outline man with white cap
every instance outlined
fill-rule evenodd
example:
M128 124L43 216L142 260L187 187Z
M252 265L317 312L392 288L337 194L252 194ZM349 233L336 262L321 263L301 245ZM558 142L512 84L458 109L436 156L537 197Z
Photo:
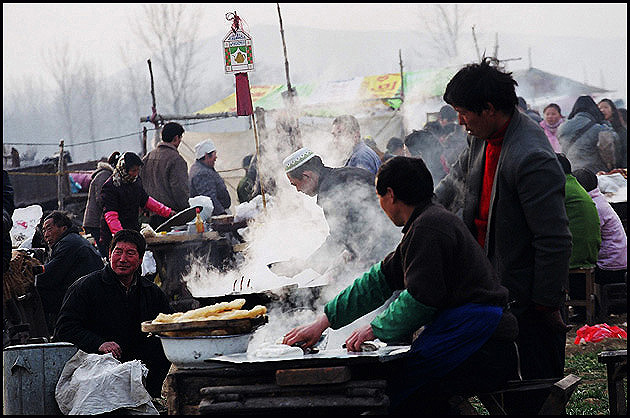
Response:
M313 253L302 266L292 261L293 272L298 273L300 267L305 268L309 267L321 273L325 272L337 261L341 261L341 255L345 253L345 262L352 260L355 267L363 268L377 261L396 245L400 234L380 209L375 193L374 184L374 175L366 170L355 167L330 168L324 165L320 157L305 146L284 159L283 165L289 181L297 190L310 196L317 196L317 204L322 208L329 227L329 235L323 245ZM273 271L280 274L290 266L274 266Z
M210 197L214 205L213 216L226 214L231 204L231 199L224 181L214 168L217 157L216 147L211 139L207 139L195 145L195 156L196 160L189 171L190 191L191 197L202 195Z

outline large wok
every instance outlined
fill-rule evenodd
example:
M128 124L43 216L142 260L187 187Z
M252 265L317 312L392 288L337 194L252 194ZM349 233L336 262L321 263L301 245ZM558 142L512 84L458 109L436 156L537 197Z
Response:
M243 309L251 309L257 305L265 305L268 309L275 308L279 308L284 311L300 308L314 309L318 307L317 301L326 286L300 287L296 284L292 284L278 288L255 293L233 292L222 296L200 297L193 297L200 302L200 306L207 306L221 302L231 301L237 298L242 298L246 301Z

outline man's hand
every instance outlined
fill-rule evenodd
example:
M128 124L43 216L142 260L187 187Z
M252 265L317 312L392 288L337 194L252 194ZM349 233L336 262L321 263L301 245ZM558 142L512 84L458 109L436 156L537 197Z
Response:
M99 352L104 353L112 353L113 357L117 359L120 359L122 354L122 350L120 346L115 342L111 341L113 342L106 342L102 344L101 345L98 350Z
M541 322L553 330L557 332L561 332L566 333L571 329L571 326L565 324L561 316L559 309L553 309L539 305L535 305L535 310L539 317Z
M346 346L348 351L361 352L361 345L366 341L371 341L375 339L372 328L370 324L369 324L355 330L346 341Z
M319 341L322 334L330 325L330 324L325 314L318 319L310 324L297 327L288 332L284 337L282 343L291 346L301 343L300 348L307 348L312 346Z

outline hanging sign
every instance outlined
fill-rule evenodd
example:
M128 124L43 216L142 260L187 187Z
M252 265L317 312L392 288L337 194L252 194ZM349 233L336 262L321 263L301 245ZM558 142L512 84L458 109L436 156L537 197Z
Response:
M240 28L236 29L232 28L225 37L223 41L224 55L224 64L226 74L247 72L254 71L254 62L251 36Z

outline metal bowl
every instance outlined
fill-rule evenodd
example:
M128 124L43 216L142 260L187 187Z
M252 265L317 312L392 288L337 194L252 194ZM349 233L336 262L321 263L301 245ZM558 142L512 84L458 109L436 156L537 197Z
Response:
M159 336L166 356L169 361L179 368L199 368L208 365L203 360L218 356L246 352L253 333L222 336L169 337Z

